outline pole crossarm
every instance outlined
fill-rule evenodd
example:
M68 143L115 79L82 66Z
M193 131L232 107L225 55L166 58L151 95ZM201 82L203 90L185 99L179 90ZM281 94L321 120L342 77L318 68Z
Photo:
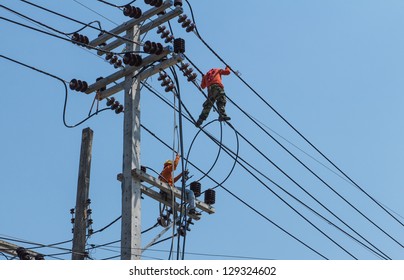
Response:
M91 46L96 47L101 44L112 38L115 35L113 34L118 35L127 30L134 27L136 25L138 25L150 18L162 12L173 5L173 3L171 0L167 0L159 7L150 9L150 10L144 12L140 18L136 19L132 19L118 26L113 29L108 33L105 33L101 35L97 38L89 42L90 47Z
M149 31L154 28L171 19L179 15L184 11L181 7L176 7L175 9L161 16L160 16L156 19L140 27L139 31L140 35ZM97 53L100 55L105 54L103 53L111 51L114 49L125 43L126 40L120 38L113 41L102 47L100 47L100 49ZM130 39L124 36L123 38L127 39L129 40Z
M16 250L18 249L16 248L22 247L2 240L0 240L0 252L3 252L9 255L16 257L18 256ZM34 251L26 249L26 252L32 256L33 257L34 257L41 254Z
M134 169L132 171L132 176L158 188L169 195L172 194L177 198L181 199L181 192L180 190L176 188L172 188L167 184L156 178L140 170ZM196 199L195 198L195 203L197 208L209 214L211 214L215 213L215 208L210 205Z
M161 203L176 210L177 212L181 212L181 208L179 203L175 202L173 203L171 196L171 188L168 186L170 194L164 191L164 193L154 191L149 187L146 186L142 184L141 189L142 193L155 200L156 200ZM188 214L187 215L193 219L196 220L200 220L200 215ZM122 182L123 177L122 174L118 174L117 179ZM210 214L214 213L214 210L211 206L210 211L211 212L205 211ZM185 214L185 211L183 207L182 213ZM179 189L175 189L176 192ZM197 203L197 199L195 202ZM203 207L206 208L207 210L207 207ZM181 193L178 194L181 195Z
M172 57L161 62L160 64L151 66L150 68L144 71L138 75L139 80L143 80L157 73L161 70L165 69L178 63L184 60L184 55L180 54L173 54L173 56ZM97 100L102 100L124 89L125 84L126 83L122 82L120 83L115 85L105 90L100 92L97 96Z
M118 71L114 73L109 76L102 79L89 86L85 93L89 94L102 88L113 82L117 81L117 80L129 75L131 75L137 70L145 66L161 59L174 50L171 46L166 46L161 54L157 55L153 54L148 56L144 58L141 65L139 66L128 66L123 69Z

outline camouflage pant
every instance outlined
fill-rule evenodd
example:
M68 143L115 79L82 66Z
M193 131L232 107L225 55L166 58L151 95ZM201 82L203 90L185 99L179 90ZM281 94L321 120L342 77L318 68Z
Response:
M210 112L210 111L216 101L217 108L220 115L226 115L225 110L226 100L226 96L223 88L215 84L211 85L208 89L208 95L207 99L203 104L203 109L199 117L199 119L204 120L206 120Z

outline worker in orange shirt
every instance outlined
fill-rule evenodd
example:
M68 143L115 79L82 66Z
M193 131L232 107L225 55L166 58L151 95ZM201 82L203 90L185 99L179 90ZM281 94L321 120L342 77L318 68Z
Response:
M202 89L208 88L208 95L207 99L203 104L203 109L195 125L199 127L208 116L210 111L216 101L216 103L219 115L219 121L226 121L230 120L225 111L226 99L224 88L221 77L223 75L228 75L231 73L229 65L224 69L214 68L210 70L203 76L201 84Z
M164 163L164 167L159 176L159 180L168 184L172 187L173 187L175 182L177 182L180 178L189 176L188 175L188 171L187 170L173 178L173 174L178 164L180 159L180 155L178 154L177 154L173 164L172 160L168 160ZM189 204L189 209L188 214L200 215L200 213L195 210L196 205L195 204L195 196L193 191L189 189L185 189L185 197ZM182 191L182 187L175 187L178 189Z

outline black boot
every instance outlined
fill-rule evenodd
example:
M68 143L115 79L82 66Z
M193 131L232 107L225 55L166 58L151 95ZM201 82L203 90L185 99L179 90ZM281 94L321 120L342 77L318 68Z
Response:
M204 120L198 119L196 123L195 124L196 127L200 127L202 125L203 121Z
M228 121L232 119L230 117L226 115L226 113L222 114L221 114L218 119L220 121Z

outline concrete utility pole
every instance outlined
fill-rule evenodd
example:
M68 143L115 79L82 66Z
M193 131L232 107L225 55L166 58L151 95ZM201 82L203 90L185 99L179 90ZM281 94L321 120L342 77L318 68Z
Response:
M136 259L140 259L141 253L141 197L140 180L131 176L131 169L140 169L140 81L136 75L137 71L125 77L124 127L123 144L123 171L122 194L122 214L121 237L121 259L125 260ZM126 31L126 37L134 42L139 42L139 29L137 25ZM140 48L138 44L130 43L126 43L126 51L139 51Z
M140 179L132 176L132 169L140 170L140 82L148 77L153 75L166 68L174 65L183 60L183 55L179 54L173 54L173 48L169 46L165 46L161 53L156 54L152 54L143 58L141 65L129 65L105 78L101 79L89 86L85 93L88 94L97 90L97 97L100 101L122 90L125 90L124 115L123 155L122 190L122 216L121 239L121 260L141 259L141 185ZM166 0L160 6L152 8L143 12L139 18L134 18L116 27L107 33L101 35L89 43L92 46L97 47L104 44L101 48L104 52L99 52L99 54L113 50L126 43L125 51L129 54L137 54L140 48L140 44L139 37L145 33L165 22L181 14L183 10L178 6L166 13L165 10L171 8L173 4L171 0ZM143 67L163 59L165 60L158 64L150 67L137 76L139 70ZM124 32L126 40L114 38L113 34L119 35ZM159 16L148 23L143 24L148 19L157 15ZM106 88L110 83L116 83L112 87ZM117 82L118 80L124 78L124 82ZM171 54L171 58L166 57ZM106 42L111 39L112 41Z
M89 128L87 128L82 130L82 137L80 157L78 180L75 214L74 227L73 233L72 260L84 260L85 256L86 230L87 228L87 215L89 194L90 174L91 165L92 149L93 131Z

